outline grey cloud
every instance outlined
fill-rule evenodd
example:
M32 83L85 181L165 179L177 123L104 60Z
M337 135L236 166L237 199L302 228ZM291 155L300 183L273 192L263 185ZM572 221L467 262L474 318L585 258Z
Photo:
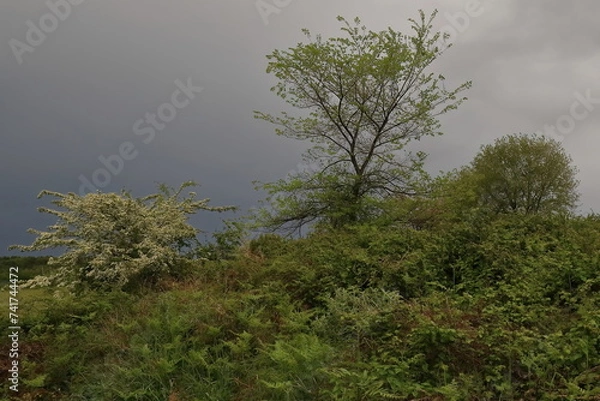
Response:
M79 174L89 175L100 166L98 156L114 154L123 141L133 141L139 153L104 190L132 189L138 196L153 191L156 180L175 185L191 178L203 184L198 194L212 198L215 204L237 204L246 209L264 195L253 191L252 180L273 181L297 166L304 144L276 137L271 126L252 118L253 109L276 112L287 107L268 90L275 81L265 73L266 55L276 48L287 48L302 40L301 27L327 36L340 34L335 16L358 17L373 31L390 27L407 31L407 18L417 17L417 9L441 9L436 24L445 25L444 12L453 13L463 10L467 1L426 1L415 4L379 0L367 2L293 0L264 25L253 0L234 2L207 0L194 2L146 0L87 2L75 7L72 13L33 53L23 54L23 65L18 64L7 42L12 38L24 40L27 19L35 21L48 10L43 2L4 2L0 7L0 166L2 170L0 222L0 255L8 244L32 241L25 231L28 227L44 228L50 222L34 210L42 204L34 198L42 188L77 192ZM481 0L486 12L470 21L468 29L457 37L455 45L432 67L446 76L450 86L471 79L475 84L462 108L442 118L445 136L425 139L410 146L429 153L428 170L446 170L468 163L481 145L512 131L533 132L568 111L574 92L592 88L600 95L598 61L599 29L594 18L600 14L600 3L590 0L573 2L538 0L527 2ZM583 210L600 209L600 192L594 187L600 168L595 161L600 121L600 106L563 141L581 171ZM142 144L132 131L134 122L170 99L175 80L190 78L205 89L148 145ZM199 216L194 222L210 232L222 216Z

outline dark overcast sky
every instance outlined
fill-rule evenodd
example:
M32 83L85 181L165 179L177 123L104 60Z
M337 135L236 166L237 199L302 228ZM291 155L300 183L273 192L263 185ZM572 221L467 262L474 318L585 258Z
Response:
M408 18L416 18L420 7L428 13L437 7L436 28L458 27L452 39L454 46L434 64L432 71L445 74L450 86L472 79L473 86L463 107L442 118L444 136L422 140L413 147L429 153L427 167L431 172L444 171L469 163L480 146L508 133L544 131L544 126L560 126L559 138L580 170L581 211L600 211L599 166L596 155L600 144L600 4L597 0L480 0L411 1L389 0L261 0L263 4L278 4L276 13L261 17L255 0L69 0L70 10L62 6L55 7L56 18L46 0L3 0L0 7L0 255L8 255L7 246L14 243L29 244L33 239L26 228L43 229L54 221L35 210L45 202L35 199L42 188L63 192L79 192L81 175L92 181L96 170L103 167L98 157L116 155L123 143L132 143L126 154L135 154L102 190L131 189L136 196L155 192L156 181L175 186L188 179L199 182L198 196L211 198L214 205L233 204L248 209L265 195L254 191L253 180L273 181L297 167L304 144L276 137L271 126L253 118L253 110L276 112L287 106L268 90L276 82L265 73L266 55L276 48L287 48L303 40L300 28L307 28L326 37L340 34L336 16L359 17L370 30L381 30L390 27L407 33ZM147 113L161 113L169 120L174 109L177 115L163 127L143 121ZM213 230L220 218L202 214L193 220L200 229ZM172 101L172 93L189 82L195 88L188 99L182 95ZM34 33L42 24L48 32L43 39ZM51 5L63 3L68 0L50 0Z

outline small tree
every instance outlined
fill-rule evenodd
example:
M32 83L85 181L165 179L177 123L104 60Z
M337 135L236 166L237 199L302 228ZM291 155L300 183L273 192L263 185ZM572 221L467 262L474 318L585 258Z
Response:
M100 289L119 289L129 283L148 279L153 280L162 275L171 273L183 261L182 252L185 248L193 245L198 231L187 222L187 216L201 210L216 211L220 212L233 209L230 207L208 207L209 199L195 200L196 193L190 192L186 198L180 199L181 192L188 187L196 185L192 182L185 182L177 191L161 184L158 193L140 198L133 198L130 192L112 193L92 193L82 196L72 193L64 194L45 190L40 193L38 198L48 195L58 198L51 202L64 210L58 210L42 207L39 211L57 216L59 222L49 227L49 231L28 230L38 236L31 245L14 245L9 248L24 251L35 251L53 248L67 248L61 256L48 259L48 264L57 266L55 273L48 277L37 277L32 284L64 286L77 291L85 288Z
M483 146L471 164L469 169L475 177L478 200L481 205L491 208L495 213L520 212L528 214L571 211L576 205L579 195L576 191L579 182L575 179L578 170L571 164L572 160L557 141L545 137L520 135L507 135L496 140L494 144Z
M472 84L467 82L450 91L445 89L443 76L424 72L445 49L440 47L440 34L431 31L435 11L428 20L421 10L419 22L412 20L413 37L390 29L379 32L368 31L355 19L355 27L339 16L346 36L324 40L319 36L313 39L307 29L303 31L310 42L285 51L276 50L267 57L269 61L267 72L274 74L280 81L272 90L294 107L307 111L307 115L298 117L283 113L278 117L256 111L256 117L276 125L277 134L299 140L307 140L315 145L304 154L305 161L315 166L315 171L298 173L274 183L264 185L270 196L274 212L265 216L266 225L271 227L296 229L307 223L322 220L337 227L370 216L377 210L373 201L392 195L413 193L425 155L406 153L404 159L398 156L408 142L429 135L440 134L437 116L457 108L465 99L456 96Z

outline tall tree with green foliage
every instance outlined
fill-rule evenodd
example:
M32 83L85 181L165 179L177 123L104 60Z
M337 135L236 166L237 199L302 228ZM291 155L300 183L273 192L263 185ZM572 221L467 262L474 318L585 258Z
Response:
M466 82L451 90L444 88L444 76L426 72L427 68L446 50L440 33L433 33L431 24L436 12L428 17L421 11L419 21L411 19L413 34L407 35L390 28L380 32L368 31L356 18L353 25L339 16L345 36L325 40L319 35L313 38L308 30L302 30L310 42L285 50L276 50L267 57L269 61L267 70L280 81L271 89L289 104L304 111L303 115L293 116L286 112L276 116L256 111L256 117L276 125L277 135L313 143L304 156L305 161L316 168L312 171L298 172L278 181L262 186L268 191L273 211L266 212L266 224L273 228L296 229L307 223L324 222L336 226L358 221L377 211L373 201L392 195L414 193L425 155L421 152L400 154L409 142L428 135L440 134L438 116L456 108L466 99L457 96L472 85Z
M532 136L513 134L498 139L491 145L483 146L471 164L470 171L475 175L477 197L480 204L489 208L496 213L522 212L526 214L564 212L572 210L576 205L579 195L576 190L579 182L576 180L577 168L572 165L572 160L558 141L542 136Z

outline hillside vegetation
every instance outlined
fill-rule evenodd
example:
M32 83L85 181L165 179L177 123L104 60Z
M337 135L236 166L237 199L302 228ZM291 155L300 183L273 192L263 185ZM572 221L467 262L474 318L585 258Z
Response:
M325 40L306 33L310 43L270 54L268 69L280 82L272 89L293 106L308 112L299 117L258 113L256 117L274 124L278 134L314 144L305 157L315 167L261 186L269 192L266 204L246 220L229 222L210 244L197 242L198 228L190 226L188 216L200 210L222 212L232 207L214 207L183 190L195 184L186 181L178 190L162 185L158 193L135 199L130 192L79 195L44 191L39 196L52 196L55 208L40 208L58 220L45 231L31 230L37 236L32 244L12 247L24 251L62 250L41 268L29 269L27 259L3 260L4 268L21 264L21 280L40 273L19 290L19 393L10 389L9 360L2 359L2 396L26 400L253 401L519 401L600 400L600 215L577 215L577 170L559 143L543 137L513 133L482 147L469 166L431 178L424 170L425 154L403 153L408 142L440 133L439 115L457 108L470 81L447 91L443 76L423 72L442 52L443 36L431 32L431 21L421 12L410 37L392 30L373 32L340 18L345 37ZM13 339L3 335L1 355L9 355ZM1 324L11 326L6 313Z
M165 278L151 287L133 291L90 291L45 298L44 304L29 302L22 305L22 399L175 400L594 400L600 397L600 217L534 214L472 215L470 219L455 219L450 210L418 210L400 200L393 219L345 227L342 231L322 229L296 240L265 234L237 248L225 241L208 247L219 258L192 259L178 278ZM3 379L4 394L9 395L7 381ZM419 213L419 228L411 227L415 222Z

